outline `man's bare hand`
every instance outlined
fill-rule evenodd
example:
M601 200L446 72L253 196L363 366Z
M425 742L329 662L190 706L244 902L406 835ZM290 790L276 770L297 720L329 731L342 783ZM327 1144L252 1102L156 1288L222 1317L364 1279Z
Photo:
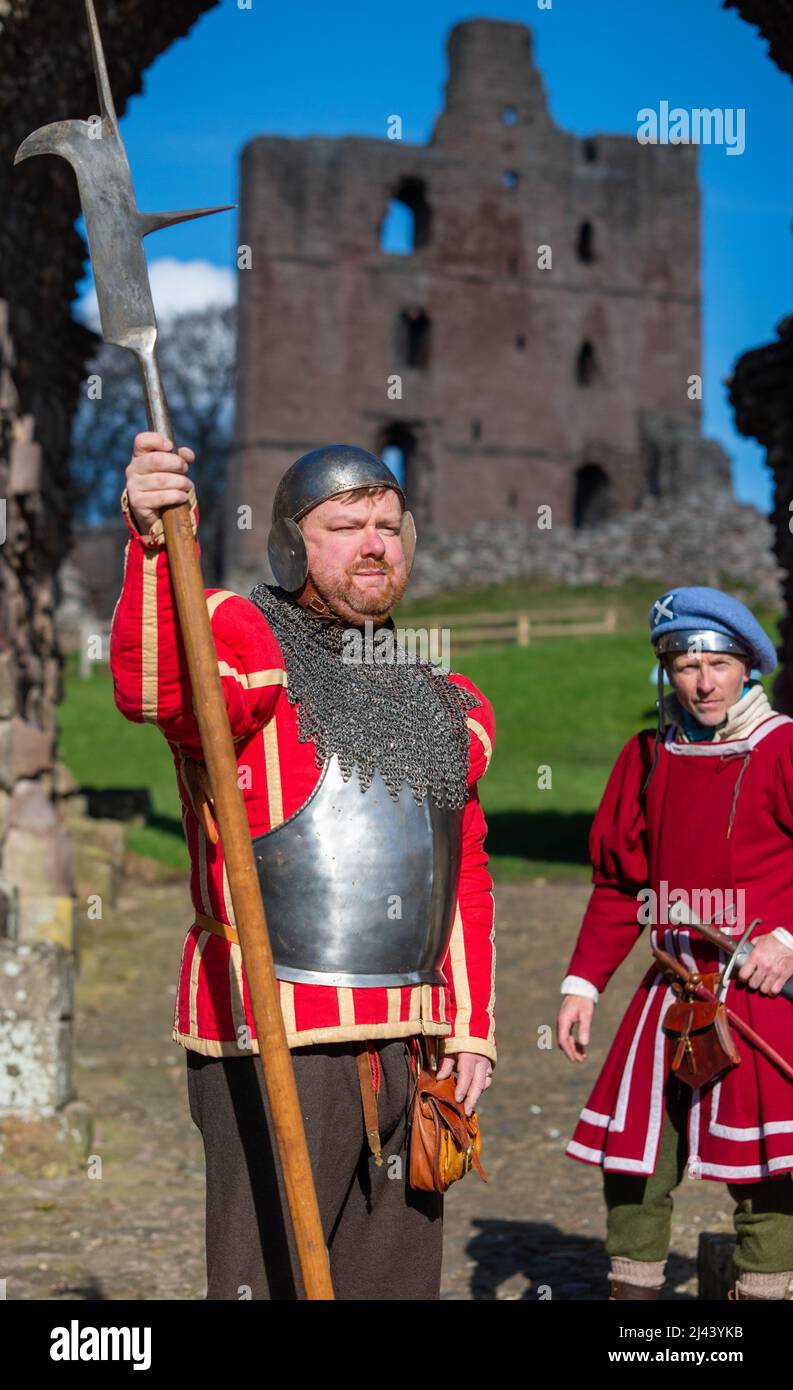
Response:
M739 971L737 976L750 988L758 991L762 994L773 996L778 995L783 986L793 973L793 953L771 933L755 938L753 950Z
M126 470L126 481L130 506L142 534L148 534L164 506L183 503L187 498L193 483L187 472L189 465L195 461L195 453L185 446L174 452L172 442L160 434L148 431L137 434L134 441L132 458Z
M476 1106L477 1101L482 1092L490 1086L492 1081L493 1063L487 1058L479 1054L463 1052L446 1055L439 1064L436 1074L436 1080L442 1080L451 1075L454 1070L457 1074L457 1083L455 1089L455 1098L458 1103L465 1101L465 1112L469 1117Z
M582 1062L586 1060L587 1054L586 1049L590 1041L591 1025L595 1004L593 1000L582 996L565 995L557 1019L557 1044L568 1059L574 1062ZM577 1025L577 1033L574 1038L572 1029Z

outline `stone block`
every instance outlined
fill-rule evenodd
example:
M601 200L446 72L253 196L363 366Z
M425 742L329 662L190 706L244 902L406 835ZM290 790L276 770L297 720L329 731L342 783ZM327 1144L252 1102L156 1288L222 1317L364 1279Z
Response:
M88 798L81 794L70 794L63 797L59 804L60 813L63 821L70 828L72 821L83 819L88 816Z
M14 440L10 447L9 494L13 496L39 492L41 485L43 456L41 446L33 440Z
M47 942L31 943L15 943L0 939L0 1018L9 1029L19 1020L30 1019L45 1022L55 1022L71 1018L73 1011L74 989L74 963L72 955L56 945Z
M63 895L41 895L29 894L23 890L20 896L18 939L25 943L48 941L70 952L76 949L76 939L73 897Z
M13 778L30 778L50 769L53 761L53 753L54 739L53 734L15 716L11 721L12 731Z
M1 651L0 656L0 718L7 719L14 715L16 711L16 692L15 665L13 654L8 651Z
M102 845L92 844L80 837L74 843L75 893L78 904L82 905L90 897L98 895L107 906L111 906L115 903L123 872L123 855L119 857Z
M699 1300L723 1301L732 1282L732 1261L736 1243L735 1237L728 1234L702 1232L699 1238L697 1264L698 1274Z
M77 849L86 846L91 849L100 850L119 864L123 865L127 842L127 828L123 823L110 819L101 819L90 816L84 817L72 817L69 822L68 830L73 847Z
M10 800L9 817L9 826L40 831L57 827L58 819L56 808L43 781L21 778L15 784Z
M55 795L59 798L71 798L74 793L79 793L79 784L71 771L61 760L57 758L53 771L53 785Z
M2 873L5 878L25 886L27 892L44 895L72 895L74 887L74 869L72 849L65 827L59 823L42 830L12 826L9 830L3 849Z
M13 945L0 940L0 1116L45 1116L53 1114L72 1098L71 1067L73 1025L74 967L72 955L49 943Z

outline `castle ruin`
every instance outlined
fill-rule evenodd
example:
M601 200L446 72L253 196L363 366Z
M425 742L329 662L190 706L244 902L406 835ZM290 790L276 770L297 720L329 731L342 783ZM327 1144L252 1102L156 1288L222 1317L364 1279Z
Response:
M242 151L240 244L250 247L251 268L241 270L236 426L227 489L226 570L237 586L262 575L272 496L282 471L303 452L331 441L360 444L399 464L420 534L464 530L479 520L536 519L538 506L551 505L554 523L584 527L637 507L645 496L672 497L707 475L729 488L729 463L721 448L700 438L700 403L688 380L700 373L699 198L695 147L641 144L631 136L594 134L583 140L558 128L549 112L528 29L522 24L478 19L457 24L449 35L445 104L427 146L392 138L255 138ZM393 207L400 204L411 228L403 254L383 250L380 236ZM251 508L252 524L240 524L240 508ZM392 135L399 125L384 111Z

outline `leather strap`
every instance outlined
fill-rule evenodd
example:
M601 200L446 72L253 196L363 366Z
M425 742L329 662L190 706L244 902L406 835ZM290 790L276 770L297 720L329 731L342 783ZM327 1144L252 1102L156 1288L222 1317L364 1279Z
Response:
M364 1043L356 1058L357 1067L362 1100L364 1120L369 1147L374 1156L376 1165L381 1166L383 1162L380 1137L376 1095L374 1085L368 1043Z
M239 937L236 927L229 924L219 922L200 912L195 912L195 919L196 924L202 927L239 945Z

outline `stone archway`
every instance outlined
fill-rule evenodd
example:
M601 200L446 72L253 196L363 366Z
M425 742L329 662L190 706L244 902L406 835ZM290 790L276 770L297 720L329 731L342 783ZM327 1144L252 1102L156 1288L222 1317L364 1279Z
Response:
M608 474L599 463L588 462L578 468L575 475L573 506L573 525L578 529L589 528L601 524L613 514L612 484Z

